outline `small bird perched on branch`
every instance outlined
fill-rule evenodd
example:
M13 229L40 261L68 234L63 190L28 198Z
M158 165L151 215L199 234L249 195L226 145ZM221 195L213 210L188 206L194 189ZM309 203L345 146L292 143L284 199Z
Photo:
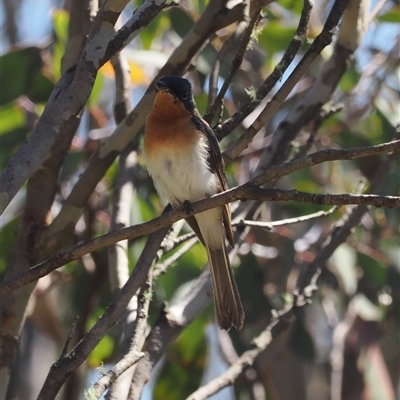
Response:
M144 155L148 170L160 195L165 197L175 208L195 202L228 189L224 168L224 164L217 139L212 129L201 117L196 107L190 82L186 79L174 76L167 76L156 82L156 93L153 108L147 119L144 143ZM233 235L231 225L230 204L222 206L185 218L206 248L208 256L212 280L217 323L221 329L229 330L233 326L238 330L243 326L244 318L243 308L225 245L225 236L233 247Z

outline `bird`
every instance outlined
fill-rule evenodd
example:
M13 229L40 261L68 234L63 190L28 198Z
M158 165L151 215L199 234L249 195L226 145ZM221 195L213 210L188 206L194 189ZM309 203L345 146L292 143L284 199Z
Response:
M143 146L143 154L147 169L160 196L166 198L174 209L183 206L190 209L190 203L204 199L228 189L223 158L220 151L219 144L214 132L207 122L203 120L196 106L192 91L192 85L187 79L177 76L166 76L156 82L154 103L146 122ZM234 242L231 221L230 205L226 204L185 218L186 222L191 227L205 247L207 252L213 288L216 320L220 329L228 330L233 326L238 330L242 328L245 316L242 303L228 255L225 239L234 247Z

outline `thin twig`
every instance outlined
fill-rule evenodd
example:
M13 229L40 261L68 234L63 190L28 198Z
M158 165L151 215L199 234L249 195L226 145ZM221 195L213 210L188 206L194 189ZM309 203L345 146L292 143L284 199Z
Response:
M198 242L198 238L194 237L188 241L178 250L170 257L161 263L156 264L155 268L154 269L154 278L158 278L157 277L165 272L167 268L168 268L174 263L188 251Z
M212 288L209 270L205 269L192 285L189 290L184 293L180 291L178 299L170 306L164 306L160 312L159 316L146 340L143 350L145 357L138 362L131 386L131 390L129 399L135 400L139 400L144 386L150 377L150 373L154 366L160 359L167 349L170 343L174 341L186 326L187 326L212 302Z
M257 107L282 77L285 72L294 59L299 50L302 43L306 35L307 30L312 8L312 2L308 0L304 0L304 4L298 27L294 36L287 48L281 60L274 69L270 76L266 78L262 85L258 88L254 99L253 99L246 104L236 113L229 119L220 126L216 127L215 132L218 138L221 139L229 134Z
M106 389L114 382L128 369L140 360L145 355L140 350L141 346L144 341L144 335L146 330L148 313L151 297L153 268L150 268L145 284L141 288L138 298L137 318L134 333L131 339L129 351L123 356L121 360L116 363L112 369L111 369L96 382L94 386L94 398L99 399Z
M366 17L368 16L367 8L370 0L336 0L326 22L323 30L310 47L296 68L300 72L303 62L308 62L307 55L312 58L317 54L313 53L331 42L335 28L341 18L339 32L334 47L332 56L324 63L313 85L304 95L300 96L296 103L290 110L286 117L281 121L273 134L269 145L265 148L257 169L260 172L285 161L289 155L291 148L290 144L304 127L318 115L322 106L328 102L342 77L348 68L355 52L367 29ZM275 108L281 99L277 98L274 102L272 101L259 116L255 128L262 126L270 119Z
M327 217L334 213L334 212L338 210L338 206L333 206L330 210L326 211L320 211L310 214L293 218L290 218L277 221L267 222L261 221L241 220L233 223L232 226L242 226L259 227L270 230L274 228L274 227L283 226L304 222L319 218Z
M210 123L214 116L217 110L221 107L221 103L225 95L234 76L241 65L245 54L249 44L254 29L257 25L262 17L261 12L264 5L263 2L259 1L248 25L241 38L239 46L230 68L229 72L224 82L222 87L217 96L214 102L204 117L205 120Z
M318 205L335 205L339 206L344 205L358 205L362 204L368 206L392 208L400 207L400 196L371 195L369 194L317 194L302 192L295 190L267 189L262 189L257 187L253 189L245 187L243 195L239 196L238 200L278 201L293 201L303 203Z
M293 307L289 307L283 311L276 313L268 327L253 341L254 345L254 348L245 352L222 374L197 390L189 396L186 400L203 400L227 386L233 384L236 379L243 371L245 367L252 365L255 359L264 351L274 338L286 330L293 318Z
M193 232L189 232L189 233L182 235L176 238L175 241L173 249L175 248L184 242L194 237L196 237L196 234Z
M351 301L347 309L345 317L334 327L332 349L330 355L330 360L332 368L331 375L331 400L342 400L342 391L343 373L345 352L346 338L357 316L357 314L354 305Z
M248 144L254 137L267 123L278 109L289 94L321 52L327 46L332 42L333 35L333 31L339 22L347 5L350 0L337 0L329 15L322 31L316 38L294 69L290 75L261 112L252 124L237 141L226 150L225 155L230 159L234 159L240 152L246 148ZM315 115L315 111L310 108L307 115ZM285 121L281 122L284 126Z
M330 107L326 111L326 109L321 110L318 116L315 120L313 125L306 143L301 147L295 157L296 158L300 158L306 156L308 152L313 144L320 128L323 123L332 116L340 112L344 108L344 104L337 104L337 105Z
M68 353L73 336L74 335L78 320L79 320L79 316L76 316L73 320L65 343L61 353L60 358L63 358Z

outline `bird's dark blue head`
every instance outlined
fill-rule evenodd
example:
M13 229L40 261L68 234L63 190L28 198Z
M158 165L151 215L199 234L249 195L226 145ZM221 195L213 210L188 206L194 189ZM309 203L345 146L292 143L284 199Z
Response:
M193 96L192 91L192 86L190 82L186 79L181 77L175 76L166 76L155 83L156 91L166 91L170 93L175 97L181 101L187 110L191 112L196 109L196 107Z

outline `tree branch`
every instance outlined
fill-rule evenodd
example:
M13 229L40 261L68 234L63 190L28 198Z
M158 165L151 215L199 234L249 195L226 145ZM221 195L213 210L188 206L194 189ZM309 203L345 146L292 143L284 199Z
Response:
M238 199L243 201L247 200L270 201L292 201L317 205L335 205L339 206L346 205L361 205L392 208L400 207L400 196L387 196L363 194L315 194L303 192L295 190L265 189L254 187L255 188L246 187L240 195Z
M152 105L154 96L154 82L164 75L180 75L185 72L194 56L198 53L214 32L241 19L245 6L241 3L236 4L233 8L226 8L227 0L211 0L202 15L170 57L168 61L153 80L145 94L131 113L117 127L113 134L107 140L101 148L91 159L86 169L66 200L60 212L53 222L41 236L41 242L49 257L60 249L60 244L65 242L72 234L76 223L81 215L90 195L109 167L118 155L138 134L141 130Z
M110 231L112 231L129 226L134 186L135 168L137 164L137 153L131 149L135 146L129 145L121 154L119 158L119 166L114 195L112 201L112 211ZM114 107L114 118L117 124L121 122L132 109L131 100L131 82L129 65L123 54L121 52L112 58L111 63L114 69L115 74L116 96ZM108 267L111 290L114 293L123 287L129 277L128 239L109 246L108 251ZM120 350L120 354L129 351L129 342L132 334L133 326L136 322L138 315L138 298L136 294L130 301L124 314L124 339L121 344ZM107 400L123 398L128 392L133 372L133 367L123 373L118 375L117 379L107 393Z
M140 350L143 344L146 330L149 305L151 298L153 268L150 268L147 277L146 281L142 288L138 297L138 304L136 324L133 336L130 341L130 347L127 353L118 361L113 368L109 370L106 374L97 381L94 386L94 398L99 399L106 389L122 375L126 371L141 359L145 355ZM119 393L119 398L122 398L121 393Z
M186 399L189 400L203 400L234 382L247 366L252 365L257 357L270 345L275 338L286 330L296 316L297 309L309 303L313 292L317 289L316 282L322 268L324 268L326 262L337 248L341 244L350 236L353 228L358 225L360 220L367 210L367 206L362 205L352 208L350 215L345 215L339 226L335 224L330 233L329 239L327 243L317 255L313 262L309 264L302 270L297 283L297 288L294 294L294 299L293 304L278 312L274 311L272 320L268 326L254 341L254 348L243 353L236 362L231 365L228 370L207 384L197 390ZM394 160L394 155L391 155L383 162L372 180L371 189L377 191L381 186L388 169Z
M65 382L75 369L84 362L90 353L98 344L107 332L117 321L121 316L132 297L145 282L150 267L154 259L162 241L169 228L164 228L152 234L149 238L133 272L126 283L114 297L112 301L107 308L103 315L65 358L60 359L57 363L53 364L39 395L37 400L53 400Z
M65 52L61 64L61 72L63 73L75 65L78 61L86 44L86 40L89 34L91 25L98 10L98 3L94 0L73 0L70 4L70 15L68 29L68 39L66 45Z
M197 243L198 243L198 237L194 237L189 240L178 250L171 256L161 263L156 264L155 268L154 269L154 278L156 278L160 275L164 273L167 269L188 251Z
M247 49L250 42L253 31L259 22L261 18L261 11L264 5L264 2L259 1L254 11L250 21L243 34L240 40L239 47L232 62L228 75L224 81L223 85L211 107L210 108L204 118L209 124L214 116L216 111L221 107L221 104L224 97L235 74L240 67Z
M347 160L371 156L377 154L396 152L400 152L400 140L395 140L390 142L374 146L368 146L356 148L344 149L329 149L318 151L302 158L299 158L283 164L274 166L250 181L255 186L260 186L268 182L302 169L304 169L328 161Z
M107 0L102 6L93 23L85 49L75 69L71 68L67 71L56 85L48 101L44 111L35 128L27 140L10 160L0 175L1 188L0 197L0 215L2 213L22 185L40 166L57 139L71 130L70 126L84 107L92 89L98 69L101 67L109 41L114 32L112 28L129 0ZM160 5L166 4L169 0L146 0L137 10L134 17L138 19L136 27L138 33L140 28L148 24L161 10Z
M181 293L178 299L171 306L162 308L159 316L146 340L143 350L145 356L137 364L131 387L130 399L135 400L139 400L144 386L149 380L151 371L154 366L166 351L167 347L178 337L182 330L192 322L212 301L212 287L210 274L207 267L185 293Z
M348 204L359 204L394 207L399 207L400 197L392 196L364 195L328 195L304 193L295 190L287 191L272 189L261 189L257 187L265 183L301 169L322 163L326 161L345 160L385 153L400 151L400 139L392 142L379 145L341 150L330 149L317 152L310 155L273 168L241 186L234 188L222 193L192 204L192 215L237 200L245 201L249 199L261 199L265 201L277 201L290 200L321 205L335 205ZM180 219L184 218L189 214L182 208L164 214L150 221L109 233L91 240L84 242L72 249L56 255L50 259L0 284L0 297L45 275L67 263L81 257L85 254L125 239L131 239L143 236L170 225Z
M298 27L294 36L287 48L281 60L270 75L258 89L254 98L246 104L236 113L229 119L220 126L216 127L215 132L218 138L221 139L233 131L263 100L281 78L295 57L299 50L302 43L305 38L312 8L312 2L308 0L304 0L304 4Z
M240 220L231 224L234 226L241 226L258 227L269 230L273 229L274 227L292 225L290 224L295 224L308 221L319 218L331 216L339 208L335 206L330 209L331 210L325 211L320 211L310 214L292 218L285 219L277 221L267 222L262 221Z
M284 161L288 155L291 147L287 145L294 139L304 126L318 115L321 107L327 103L349 65L354 53L366 32L369 0L347 0L335 2L323 31L315 40L309 50L314 47L318 47L326 41L330 43L333 33L333 28L339 23L339 18L343 15L337 40L334 47L332 56L323 66L316 81L306 95L301 97L286 117L282 121L274 133L270 144L265 150L258 170L265 170ZM270 118L270 113L265 117ZM263 118L263 123L268 119Z
M278 109L289 94L302 77L307 70L324 48L331 43L334 29L339 22L347 5L350 0L336 0L329 15L322 31L316 38L300 61L296 66L293 71L281 87L267 104L253 123L239 139L227 149L226 156L233 160L240 152L246 148L248 144L261 128L265 126ZM315 115L314 109L309 109L307 115ZM279 162L274 162L268 166L279 164ZM268 149L270 155L272 142ZM286 119L281 124L286 125ZM277 137L275 133L273 140Z

